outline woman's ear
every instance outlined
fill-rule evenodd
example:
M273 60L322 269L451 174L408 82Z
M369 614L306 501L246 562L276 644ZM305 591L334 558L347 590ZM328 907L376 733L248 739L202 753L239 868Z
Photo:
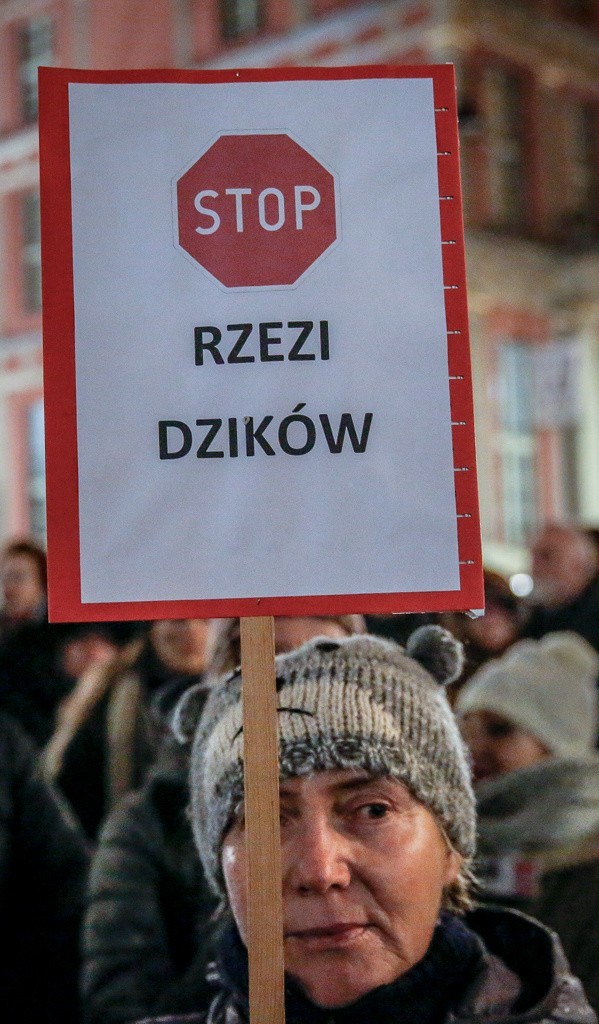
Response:
M445 887L452 885L458 878L463 861L462 855L448 845L446 851L445 880L444 878Z

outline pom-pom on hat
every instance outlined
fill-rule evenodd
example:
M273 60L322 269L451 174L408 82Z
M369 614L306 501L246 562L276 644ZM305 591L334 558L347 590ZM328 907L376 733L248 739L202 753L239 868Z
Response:
M437 818L451 843L468 864L474 852L475 814L468 758L442 686L457 677L462 667L461 645L446 631L437 626L423 626L410 637L406 650L391 642L365 635L343 639L317 638L276 659L279 723L280 776L284 779L310 772L354 768L400 780ZM207 875L217 892L224 889L220 863L221 842L243 798L243 734L240 672L234 672L212 690L193 738L190 779L194 835ZM181 741L189 741L193 726L193 690L182 700L175 722Z

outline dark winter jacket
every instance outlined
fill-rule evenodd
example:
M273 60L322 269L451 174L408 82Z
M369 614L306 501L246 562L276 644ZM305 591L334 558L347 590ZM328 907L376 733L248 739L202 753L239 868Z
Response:
M64 634L61 626L43 621L23 622L10 631L0 642L0 709L19 721L20 725L38 747L43 746L52 734L59 705L73 687L73 682L60 667L60 653Z
M34 748L17 723L6 716L0 714L0 940L2 951L0 958L0 1019L7 1024L29 1024L34 1020L58 1021L62 1024L75 1024L79 1020L77 989L79 965L79 932L84 903L88 856L84 839L54 792L38 773Z
M152 706L166 694L180 694L187 687L202 682L201 674L184 675L167 668L156 655L150 642L146 641L135 661L115 671L111 665L104 668L109 677L101 696L71 739L63 755L55 781L66 797L90 839L95 841L107 815L115 808L126 794L142 787L157 757L163 733L159 715Z
M574 600L566 604L553 608L538 606L534 608L522 632L522 636L537 639L551 632L562 631L574 631L580 635L599 651L599 578L595 578Z
M596 1017L586 1000L580 983L572 976L557 937L535 921L517 913L498 909L480 908L466 917L467 927L480 942L480 956L473 959L470 970L457 992L451 990L439 966L439 981L447 994L446 1003L440 1014L431 1016L430 1007L423 1018L412 1007L406 1016L405 1000L394 998L396 990L405 991L409 973L393 984L371 992L355 1003L337 1010L322 1010L303 997L286 989L286 1024L376 1024L429 1024L433 1020L448 1024L545 1024L569 1021L573 1024L596 1024ZM166 1024L244 1024L248 1021L246 988L225 973L220 992L215 998L208 1012L185 1017L168 1017L160 1019ZM447 974L452 974L456 965L452 962L447 965ZM423 973L420 963L411 971ZM430 978L428 989L433 991L435 986Z
M194 845L186 809L188 798L184 766L159 769L139 794L129 796L105 824L92 868L88 909L84 930L84 965L82 979L84 1018L87 1024L113 1024L135 1020L150 1013L191 1011L210 1004L210 994L205 980L211 917L216 899L209 893Z

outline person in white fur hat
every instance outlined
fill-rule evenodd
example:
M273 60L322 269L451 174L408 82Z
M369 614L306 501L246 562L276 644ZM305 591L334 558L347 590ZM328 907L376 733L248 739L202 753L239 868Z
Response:
M530 912L559 934L574 971L581 977L591 1004L599 1010L599 758L597 749L599 654L583 639L573 632L555 632L537 640L524 640L474 674L459 694L455 711L472 756L478 817L478 851L477 870L482 898Z

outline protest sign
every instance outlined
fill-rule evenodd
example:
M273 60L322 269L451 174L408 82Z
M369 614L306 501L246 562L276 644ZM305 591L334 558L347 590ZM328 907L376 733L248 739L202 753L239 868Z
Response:
M481 608L482 587L453 68L441 66L201 72L94 72L41 69L40 103L50 613L55 620L412 611Z
M277 795L277 717L272 616L479 608L483 603L453 69L444 66L204 72L88 72L43 68L40 79L41 187L50 615L63 620L241 615L242 639L251 1016L262 1024L280 1024L283 1018L283 961Z

